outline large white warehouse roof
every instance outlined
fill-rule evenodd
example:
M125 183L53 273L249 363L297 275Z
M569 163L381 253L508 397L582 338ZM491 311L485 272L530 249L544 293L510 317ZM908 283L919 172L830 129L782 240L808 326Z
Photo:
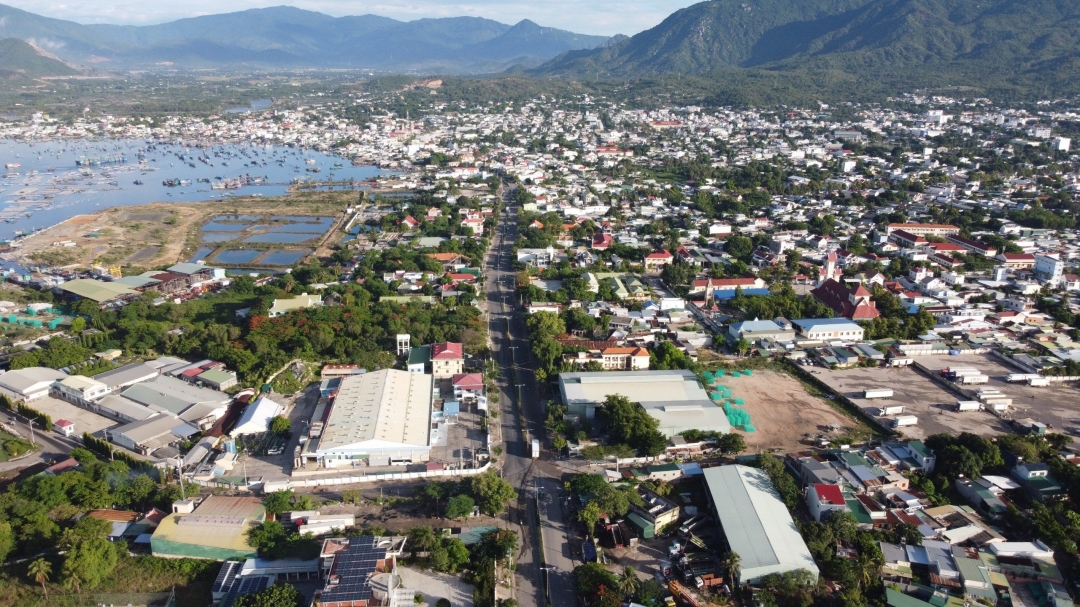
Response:
M806 569L817 579L819 571L791 516L766 472L761 469L738 465L705 468L704 475L711 498L731 550L739 555L741 562L740 583L752 583L769 574Z

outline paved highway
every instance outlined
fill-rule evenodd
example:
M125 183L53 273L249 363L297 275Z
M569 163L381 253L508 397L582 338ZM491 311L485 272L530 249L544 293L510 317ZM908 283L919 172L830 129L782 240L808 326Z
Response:
M505 451L502 468L504 478L518 489L519 501L511 516L514 521L522 524L522 547L518 560L518 588L516 597L520 605L547 605L542 575L548 577L552 605L573 605L576 601L572 588L571 573L574 565L564 531L562 482L558 479L559 471L545 458L533 460L530 453L530 440L536 437L543 439L543 412L522 312L516 301L511 252L517 237L518 210L513 205L513 188L505 192L506 205L497 228L485 269L488 317L493 356L500 369L500 403L504 403L502 420ZM543 536L543 560L535 541L537 526L535 502L538 490L540 497L540 529Z

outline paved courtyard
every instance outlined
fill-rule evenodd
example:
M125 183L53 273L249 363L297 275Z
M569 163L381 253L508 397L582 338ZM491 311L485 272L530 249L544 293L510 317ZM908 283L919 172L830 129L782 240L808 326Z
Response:
M398 573L405 588L423 594L426 607L433 607L440 598L446 598L453 607L472 607L474 603L472 598L473 587L457 577L432 571L426 571L398 565Z
M54 422L60 419L65 419L74 423L75 427L75 435L81 436L85 431L103 438L101 431L105 429L110 429L122 425L117 421L82 408L62 400L50 396L46 396L29 402L28 406L50 416Z

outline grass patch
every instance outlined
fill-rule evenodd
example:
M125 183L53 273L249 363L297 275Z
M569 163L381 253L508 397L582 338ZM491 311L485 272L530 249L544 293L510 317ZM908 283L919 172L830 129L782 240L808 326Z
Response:
M38 448L28 440L24 439L6 432L0 431L0 462L5 462L20 456L37 450Z

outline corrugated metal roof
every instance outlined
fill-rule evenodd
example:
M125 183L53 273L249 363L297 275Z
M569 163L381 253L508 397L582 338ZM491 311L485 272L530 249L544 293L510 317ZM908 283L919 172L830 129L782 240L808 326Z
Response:
M767 574L806 569L816 577L819 571L792 518L768 476L763 470L739 465L705 468L704 476L723 529L732 551L740 555L742 567L739 580L747 583Z
M103 302L131 295L139 295L138 292L122 284L91 279L77 279L63 283L58 287L62 290L81 297L99 302Z

